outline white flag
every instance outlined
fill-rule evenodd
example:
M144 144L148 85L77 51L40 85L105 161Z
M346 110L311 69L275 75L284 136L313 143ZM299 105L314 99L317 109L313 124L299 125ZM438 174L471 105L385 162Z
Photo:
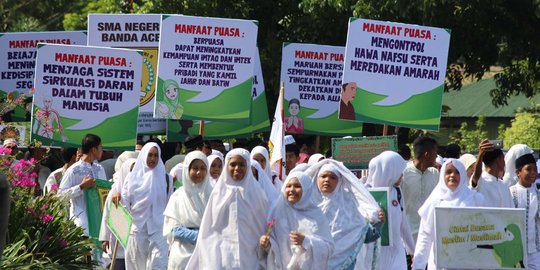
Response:
M270 165L272 166L279 161L285 158L284 130L283 121L283 107L284 89L282 85L277 103L272 125L269 142L270 156Z

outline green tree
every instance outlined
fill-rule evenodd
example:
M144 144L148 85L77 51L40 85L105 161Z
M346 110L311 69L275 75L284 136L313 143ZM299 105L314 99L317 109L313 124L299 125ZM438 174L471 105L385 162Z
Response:
M469 130L467 122L462 123L460 129L454 133L450 135L450 142L457 144L461 147L462 151L474 151L478 149L478 145L483 139L487 138L487 132L485 129L485 115L480 115L477 120L475 124L475 129Z
M517 113L515 119L511 121L511 126L506 129L505 130L502 137L504 140L505 145L510 146L516 144L525 144L532 148L540 148L540 113L528 112L521 112Z

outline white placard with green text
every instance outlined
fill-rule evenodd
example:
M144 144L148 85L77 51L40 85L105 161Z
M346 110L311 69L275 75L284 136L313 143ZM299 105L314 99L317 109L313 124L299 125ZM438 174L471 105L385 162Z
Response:
M154 114L155 118L227 121L249 123L251 102L252 83L258 26L256 21L232 19L212 18L175 15L162 15L159 50L158 73L158 82Z

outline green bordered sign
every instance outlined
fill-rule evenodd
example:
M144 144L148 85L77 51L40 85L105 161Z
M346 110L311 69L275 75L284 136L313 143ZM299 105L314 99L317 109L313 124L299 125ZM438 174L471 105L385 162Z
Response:
M107 196L113 184L114 183L104 180L100 179L96 179L96 184L94 187L90 188L84 190L85 195L87 212L88 220L88 227L90 236L95 242L98 248L101 250L101 245L99 239L99 233L101 225L101 221L104 207Z
M391 224L393 217L389 215L389 210L388 212L389 207L390 195L390 189L386 187L379 187L375 188L369 188L369 191L379 205L383 210L385 215L385 221L382 227L381 234L381 246L392 246L392 240L390 236L392 233L392 227L388 225Z
M375 136L371 137L336 138L332 138L332 150L333 158L344 163L345 166L350 169L367 169L370 161L372 158L387 150L397 151L397 136Z
M109 213L107 221L107 226L118 240L124 249L126 249L133 222L133 218L128 211L122 204L118 204L118 207L115 206L114 203L110 203L109 208Z

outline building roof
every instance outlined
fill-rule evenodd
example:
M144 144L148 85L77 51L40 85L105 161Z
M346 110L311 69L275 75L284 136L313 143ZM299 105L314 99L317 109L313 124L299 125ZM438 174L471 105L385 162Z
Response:
M518 96L512 96L508 101L508 105L506 106L495 107L491 101L490 91L496 87L494 78L488 78L463 87L458 91L445 92L443 95L443 106L449 106L448 111L442 114L443 117L477 117L482 114L488 117L514 117L518 107L526 108L531 106L531 100L522 95ZM540 95L537 95L531 99L537 104L540 104Z

